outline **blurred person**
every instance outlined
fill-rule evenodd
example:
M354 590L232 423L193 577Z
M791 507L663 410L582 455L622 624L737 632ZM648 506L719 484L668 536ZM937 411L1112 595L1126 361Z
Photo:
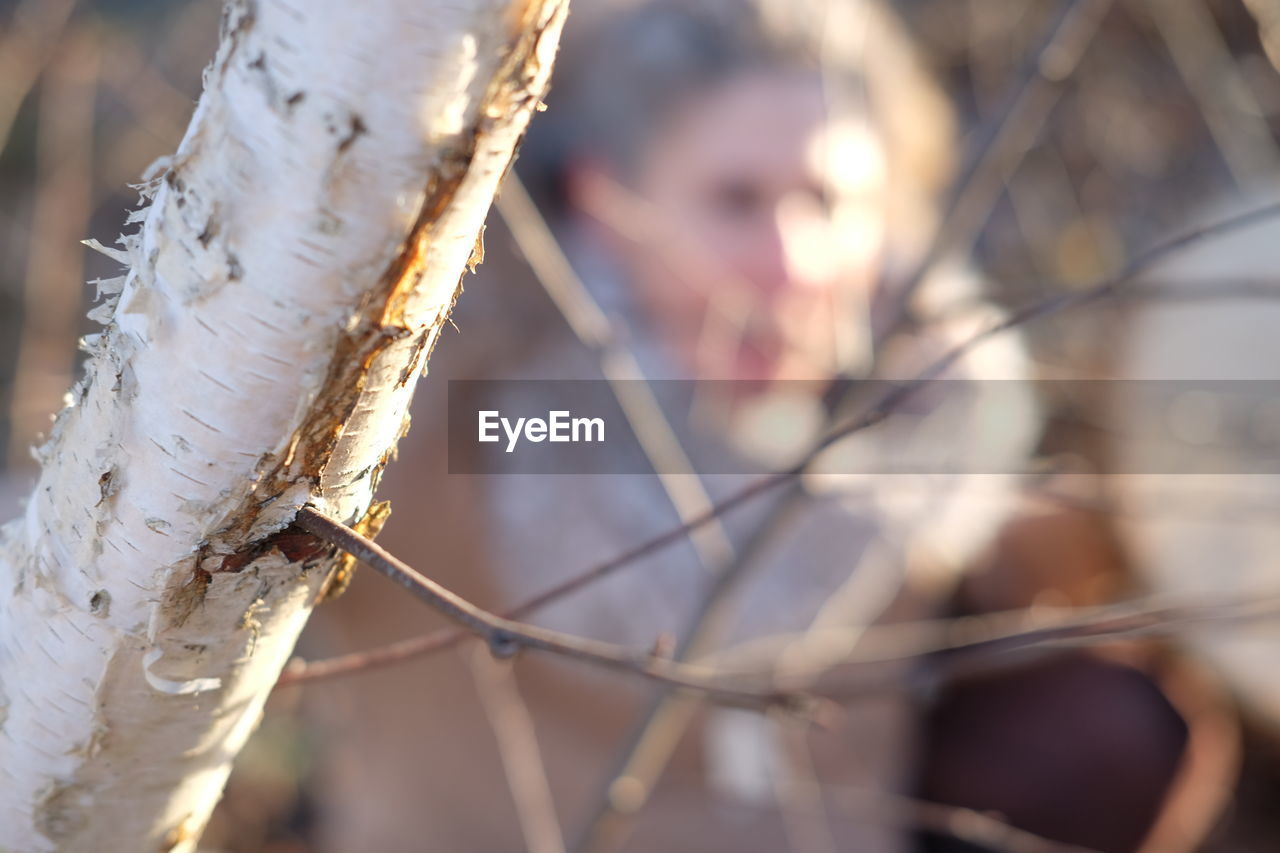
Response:
M979 284L960 264L946 264L909 295L901 283L932 237L936 197L950 177L951 121L945 101L923 72L898 26L879 2L648 1L576 10L546 114L532 129L519 168L542 198L569 258L647 378L728 380L711 421L688 416L661 383L655 392L686 454L711 500L723 499L822 435L821 383L843 373L906 379L999 315L996 309L972 310ZM808 664L849 652L864 626L936 613L961 567L994 532L1007 504L1010 471L1028 451L1035 432L1034 405L1022 394L989 396L975 382L961 401L924 399L832 449L730 595L731 618L719 641L730 646L816 625L848 629L844 644L792 648ZM467 462L441 456L438 385L418 402L419 428L406 439L383 492L398 509L381 541L421 570L490 609L500 610L681 522L656 477L570 471L552 476L529 471L516 452L495 477L444 476ZM326 710L342 724L322 784L326 850L510 850L522 844L484 704L473 695L467 648L459 658L431 660L350 680ZM786 793L798 777L778 727L744 712L711 710L699 715L634 828L628 850L775 850L786 846ZM570 840L581 831L652 685L528 654L518 664L519 682L534 719L557 816ZM587 636L646 648L665 635L683 636L726 551L684 541L536 614L533 622ZM601 359L536 310L511 309L506 323L482 314L527 301L505 280L472 284L459 316L458 354L442 349L432 373L457 358L452 375L507 378L489 407L505 411L540 405L538 387L519 379L599 379ZM814 735L806 746L820 780L876 794L908 790L915 710L904 690L854 703L837 732ZM371 646L436 624L408 597L375 581L361 581L321 623L330 651ZM907 850L909 832L866 815L831 812L823 824L841 850ZM1014 335L973 350L946 374L953 378L1023 378L1026 364ZM891 454L941 448L943 466L985 451L993 474L875 475ZM721 519L729 542L741 549L781 500L772 495ZM942 320L957 301L970 304L962 319Z

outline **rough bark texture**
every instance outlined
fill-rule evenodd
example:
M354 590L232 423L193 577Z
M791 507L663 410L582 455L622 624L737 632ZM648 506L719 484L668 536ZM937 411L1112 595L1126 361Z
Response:
M119 254L128 275L99 285L109 297L97 314L108 326L87 343L92 359L39 455L44 468L23 517L4 528L0 560L0 852L191 850L309 612L331 579L335 556L289 525L296 508L307 501L348 522L363 518L392 447L405 428L408 400L454 298L494 191L545 85L566 0L373 0L367 3L240 0L227 4L223 38L185 140L144 191L150 202Z

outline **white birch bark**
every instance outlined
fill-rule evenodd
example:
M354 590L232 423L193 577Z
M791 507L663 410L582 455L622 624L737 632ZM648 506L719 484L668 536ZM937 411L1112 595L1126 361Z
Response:
M43 470L23 517L5 527L0 545L0 852L191 850L223 786L231 761L258 721L265 698L335 563L288 529L295 509L307 501L348 522L365 514L389 451L405 427L409 396L456 292L493 193L543 89L565 10L565 0L305 0L240 0L227 4L223 38L186 137L150 188L139 231L123 241L127 276L107 285L106 330L89 342L89 367L40 452Z

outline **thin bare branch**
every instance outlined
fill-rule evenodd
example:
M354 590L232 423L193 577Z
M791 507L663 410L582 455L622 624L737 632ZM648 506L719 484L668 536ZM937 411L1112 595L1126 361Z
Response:
M1124 269L1088 288L1036 300L949 350L913 379L890 387L860 415L826 435L795 466L760 478L699 515L648 540L607 561L571 577L507 611L509 617L519 617L561 599L641 559L682 540L694 530L800 477L821 453L840 440L882 422L910 396L986 340L1057 312L1090 304L1125 292L1134 279L1184 250L1218 236L1280 218L1280 201L1186 232L1135 257ZM336 677L371 667L394 664L453 646L467 635L463 632L443 631L399 642L392 646L310 664L301 662L292 663L282 679L282 684Z
M511 661L495 660L478 647L469 660L479 697L497 741L501 761L523 834L528 853L564 853L565 847L533 722L515 679Z
M21 466L29 461L31 448L73 380L82 312L81 297L84 275L83 253L73 248L88 230L93 203L93 141L94 113L100 73L100 37L95 26L81 25L72 28L53 51L38 94L37 145L37 184L32 211L32 236L28 246L23 296L24 314L18 341L10 412L10 437L6 455L9 466Z
M17 113L55 50L62 33L76 4L75 0L27 0L17 7L12 16L10 27L0 35L0 105L0 152L6 147Z
M799 711L811 710L812 702L808 696L735 685L700 667L681 664L655 654L513 621L486 611L419 573L365 536L309 507L302 507L294 520L304 530L350 554L403 587L430 606L469 632L485 640L494 656L501 659L509 658L526 649L547 652L621 672L634 674L673 687L700 692L713 701L743 707L764 709L778 707Z
M1006 665L1019 653L1112 643L1124 640L1180 635L1196 627L1226 624L1235 626L1280 617L1280 590L1257 590L1250 593L1184 604L1155 596L1100 607L1024 610L955 619L896 624L859 629L857 652L842 655L838 661L792 665L775 681L780 689L809 689L822 680L818 695L843 701L905 687L901 667L884 668L884 664L916 664L910 675L914 684L931 683ZM786 635L762 638L697 661L722 673L757 672L800 638L814 644L848 645L847 630L833 628L807 635Z
M495 204L534 275L580 342L597 356L599 366L628 423L680 520L687 521L711 508L712 502L633 353L625 346L616 331L562 251L551 230L516 175L511 174ZM704 566L718 566L732 555L733 547L721 524L713 523L690 539Z
M899 300L899 315L937 263L950 253L966 254L985 225L1008 180L1016 170L1035 139L1110 5L1112 0L1067 0L1060 8L1045 36L1019 73L1003 110L990 126L982 130L953 187L941 217L939 229L923 256L903 279Z
M1255 98L1210 11L1200 0L1169 4L1148 0L1147 9L1170 53L1173 62L1204 119L1210 133L1237 186L1246 187L1263 176L1274 174L1280 164L1280 153L1264 116L1265 112ZM1222 92L1231 92L1231 98L1224 98Z
M628 835L633 818L646 803L677 745L693 718L696 706L691 697L666 691L654 697L645 713L626 738L574 850L596 853L618 849ZM724 638L728 613L724 603L729 592L755 565L759 554L800 504L805 493L793 482L773 512L758 524L733 561L723 566L702 596L697 608L681 631L674 659L684 662L709 654ZM626 796L620 799L614 793L624 789Z
M799 639L795 634L766 638L685 664L651 654L516 622L491 614L426 578L365 537L307 506L298 512L297 525L354 556L400 584L488 644L496 657L507 658L526 648L550 652L698 693L721 704L758 709L782 708L816 714L830 709L825 700L845 701L905 687L901 669L875 671L875 665L907 662L921 664L913 673L919 679L942 679L1005 663L1012 652L1094 644L1181 633L1194 624L1233 623L1276 618L1280 613L1280 591L1263 590L1213 601L1174 603L1152 597L1114 605L1047 612L1041 610L862 629L861 653L808 670L792 665L784 675L774 671L774 655L759 650L787 647ZM820 689L809 690L821 677L825 682Z
M823 785L814 763L808 740L808 731L789 726L782 720L770 715L769 719L775 732L783 759L783 766L778 773L772 774L772 783L791 849L796 853L837 853L839 847L832 833L823 794Z

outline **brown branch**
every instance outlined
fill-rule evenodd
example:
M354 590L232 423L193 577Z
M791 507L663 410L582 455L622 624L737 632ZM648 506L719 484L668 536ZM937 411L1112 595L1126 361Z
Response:
M1195 229L1158 245L1133 259L1124 269L1089 288L1037 300L952 348L913 379L893 386L873 402L866 412L826 435L792 468L763 477L702 513L609 560L552 587L506 612L509 617L521 616L567 596L651 554L656 553L681 540L704 525L799 477L822 452L838 441L881 422L915 392L988 339L1066 309L1080 307L1123 292L1131 281L1175 254L1205 240L1280 217L1280 201ZM443 631L399 642L391 646L309 664L298 662L290 665L280 683L293 683L335 677L377 666L389 665L454 646L466 633Z
M775 474L756 483L685 522L581 574L571 577L503 613L506 618L520 617L566 597L604 577L682 540L693 531L787 481L792 476ZM352 673L394 664L454 647L468 636L468 632L456 629L443 629L375 649L314 662L294 661L285 670L279 683L283 685L340 677Z
M806 671L793 668L782 678L774 671L772 660L751 660L745 665L729 665L738 648L689 665L652 654L520 623L489 613L421 575L366 537L306 506L295 519L300 527L349 553L403 586L486 642L497 658L508 658L526 648L554 653L703 694L723 704L758 709L780 708L811 713L829 710L829 699L848 700L903 686L900 669L886 677L874 672L871 678L845 680L812 693L806 689L819 677L887 663L924 663L934 672L924 674L942 678L956 674L962 662L968 673L973 665L1003 664L1005 655L1017 651L1109 642L1127 638L1173 634L1193 623L1235 622L1280 616L1280 593L1266 590L1210 602L1171 604L1152 597L1104 607L1070 610L1053 624L1009 630L1008 615L889 626L865 631L865 646L893 634L905 635L889 643L899 647L886 653L849 658ZM792 635L754 641L748 646L795 641ZM1026 610L1011 614L1025 624ZM751 687L751 683L774 682L769 688ZM969 636L956 638L969 623Z
M714 701L749 708L782 708L798 712L814 710L813 700L806 695L732 684L701 667L679 663L658 655L514 621L488 612L421 574L363 535L308 506L299 510L295 522L306 531L353 556L402 587L470 633L486 641L492 654L499 659L511 658L526 648L546 652L621 672L635 674L674 688L696 691Z

